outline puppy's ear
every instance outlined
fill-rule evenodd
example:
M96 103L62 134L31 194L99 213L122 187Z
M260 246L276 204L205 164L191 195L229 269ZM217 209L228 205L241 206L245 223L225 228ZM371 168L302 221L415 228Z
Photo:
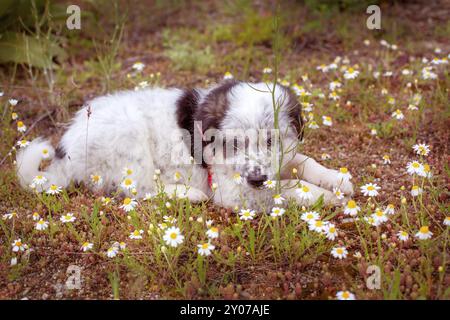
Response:
M301 109L301 105L298 100L296 96L292 93L290 89L286 88L287 96L287 106L291 123L291 124L295 129L297 133L297 136L300 141L303 140L304 128L304 122Z

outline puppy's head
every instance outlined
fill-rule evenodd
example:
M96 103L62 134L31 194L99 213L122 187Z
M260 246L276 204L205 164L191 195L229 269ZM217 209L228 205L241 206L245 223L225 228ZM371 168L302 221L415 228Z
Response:
M295 156L298 144L302 137L303 125L300 107L295 96L286 87L264 83L225 82L210 91L198 109L195 118L202 121L203 138L205 142L204 158L208 165L212 166L214 172L220 172L232 176L241 176L247 184L255 188L261 187L266 180L275 180L278 172L289 161Z

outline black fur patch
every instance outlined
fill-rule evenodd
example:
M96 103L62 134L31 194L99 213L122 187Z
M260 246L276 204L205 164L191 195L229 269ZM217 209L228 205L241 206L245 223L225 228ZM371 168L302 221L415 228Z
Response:
M66 153L64 149L60 146L58 146L55 151L55 154L56 158L61 159L63 159L66 155Z

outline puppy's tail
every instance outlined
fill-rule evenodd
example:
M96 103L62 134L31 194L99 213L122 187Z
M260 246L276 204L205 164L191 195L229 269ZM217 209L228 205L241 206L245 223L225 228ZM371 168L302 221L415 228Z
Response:
M41 138L37 138L31 142L28 146L22 149L17 153L16 160L16 170L18 178L22 187L28 189L35 189L39 191L46 190L53 184L61 187L65 187L71 182L66 172L66 160L62 159L54 159L55 151L49 141ZM39 169L41 162L44 159L52 160L52 162L45 171L40 171ZM38 177L37 181L33 181Z

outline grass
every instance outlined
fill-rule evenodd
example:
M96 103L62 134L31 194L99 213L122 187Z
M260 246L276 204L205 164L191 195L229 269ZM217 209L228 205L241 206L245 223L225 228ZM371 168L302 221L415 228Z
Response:
M168 22L147 33L141 23L142 7L128 8L128 21L117 12L107 37L93 40L90 33L71 35L69 44L79 44L72 58L50 74L22 65L2 66L0 108L2 130L0 192L2 214L17 213L10 219L6 216L0 220L0 298L55 298L54 285L65 282L68 265L82 265L83 291L63 290L64 298L156 299L160 298L299 299L334 299L337 291L350 290L359 299L448 299L450 294L448 271L448 227L442 223L449 211L447 182L450 172L446 159L449 74L447 65L436 66L437 80L422 80L422 55L430 59L448 54L449 44L445 42L432 43L442 49L441 55L435 53L405 27L410 21L402 21L401 28L387 28L382 38L399 46L394 50L379 45L380 35L357 27L362 17L344 14L334 21L318 24L305 18L311 9L284 4L277 15L267 7L258 7L247 1L236 1L231 6L212 1L222 18L208 16L202 9L179 3L173 19L182 18L186 25ZM297 83L312 95L299 97L299 101L314 103L312 114L304 116L319 123L320 129L307 129L302 150L330 168L349 167L356 187L355 200L361 209L355 221L350 221L341 208L324 207L320 201L308 209L286 201L284 215L276 219L258 212L254 220L242 221L236 212L207 203L194 205L183 199L170 199L162 192L149 200L139 200L135 209L127 212L120 208L123 199L114 194L109 203L83 186L71 186L57 195L31 194L20 189L14 173L14 146L23 135L16 130L18 120L27 124L25 138L30 140L40 135L51 136L56 142L63 131L61 126L86 98L118 89L152 86L191 86L220 81L225 70L244 80L288 81L290 85ZM339 236L333 241L310 229L300 214L310 210L316 210L322 219L336 224ZM430 164L433 175L431 179L408 175L405 168L408 162L416 159ZM372 226L363 219L392 203L396 211L380 226ZM215 247L210 256L199 256L197 245L209 240L205 232L212 226L219 228L219 237L210 240ZM179 247L169 247L163 238L165 230L172 225L179 227L185 240ZM380 289L371 290L366 286L368 266L378 266L381 274ZM369 181L382 186L379 197L367 198L358 189ZM428 157L416 156L411 147L420 141L432 146ZM339 68L325 73L317 70L317 65L333 63L337 55L333 52L340 52ZM361 73L354 81L343 79L342 66L353 67ZM343 85L335 91L341 99L334 101L329 98L329 83L336 79ZM414 236L422 226L428 226L434 235L428 240L418 240ZM345 259L335 259L330 252L335 246L345 246L349 253ZM13 253L11 244L19 238L32 249ZM50 224L46 230L38 231L33 216L34 212ZM438 41L445 27L423 29ZM303 19L308 23L308 32L289 32ZM75 222L63 223L59 218L69 212L74 212ZM275 15L281 19L274 43L272 22ZM421 186L423 193L413 198L410 193L412 185ZM406 231L411 239L403 243L396 234L401 230ZM322 125L323 115L332 116L333 126ZM141 73L131 67L140 60L146 65ZM391 116L399 108L406 117L400 121ZM142 230L142 239L129 239L134 230ZM94 247L86 253L80 249L86 241ZM109 248L117 248L117 254L111 258L106 255ZM20 100L16 107L7 102L11 97ZM382 156L390 155L391 164L383 164ZM263 67L272 67L272 74L262 74ZM386 25L395 25L395 11ZM404 69L412 70L413 75L402 75ZM393 77L382 76L387 71L393 71ZM328 153L331 158L320 160L323 153ZM329 32L339 40L330 42ZM303 41L303 49L298 50L298 41ZM377 135L370 135L370 129L377 129ZM407 109L412 102L418 110ZM382 74L377 78L372 74L375 70ZM17 112L19 119L13 120L12 114ZM11 265L12 258L17 258L17 264ZM367 37L369 45L362 44Z

